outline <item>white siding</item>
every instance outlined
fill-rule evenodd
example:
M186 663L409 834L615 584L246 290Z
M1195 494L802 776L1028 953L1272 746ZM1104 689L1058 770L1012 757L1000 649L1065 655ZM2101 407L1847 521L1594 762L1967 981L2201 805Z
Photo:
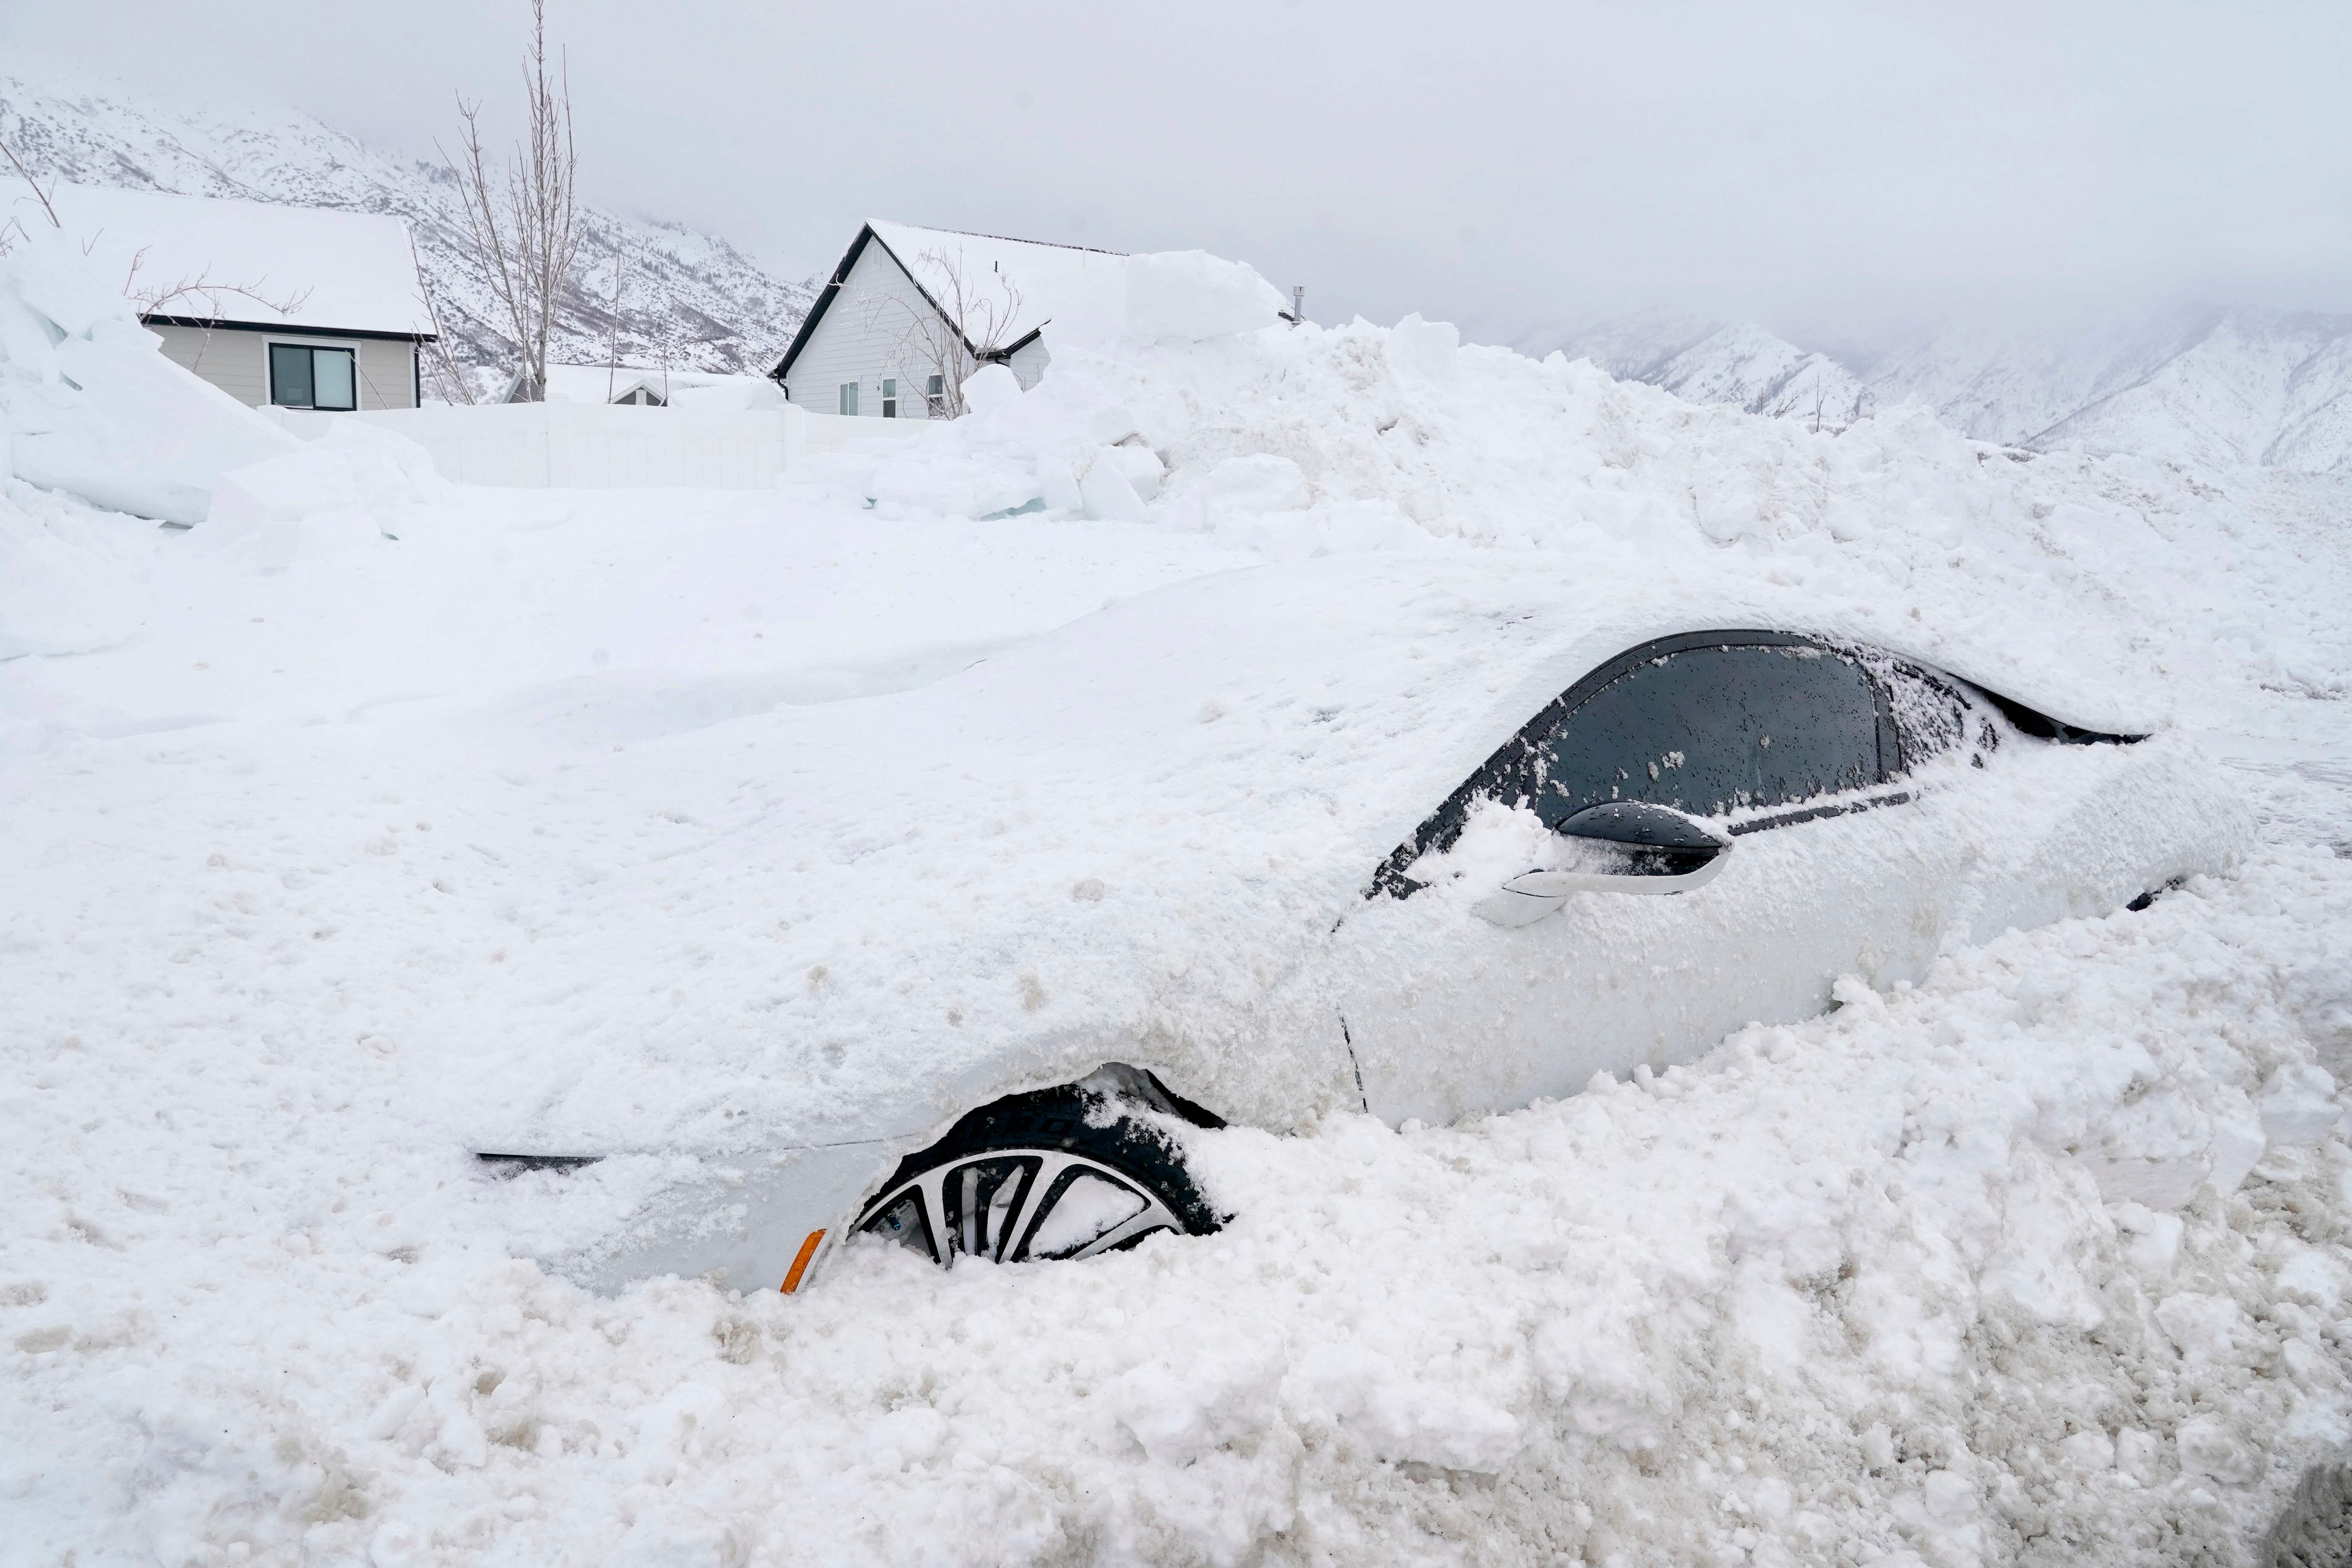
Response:
M340 337L331 334L159 325L150 328L162 337L164 355L251 407L268 405L268 344L277 341L352 348L355 352L360 410L415 407L416 343L404 340Z
M877 417L882 413L882 380L894 377L898 383L898 418L927 417L922 391L929 376L939 372L919 324L938 320L927 300L878 242L869 242L793 365L787 386L790 403L818 414L838 414L839 386L851 381L859 384L859 415Z

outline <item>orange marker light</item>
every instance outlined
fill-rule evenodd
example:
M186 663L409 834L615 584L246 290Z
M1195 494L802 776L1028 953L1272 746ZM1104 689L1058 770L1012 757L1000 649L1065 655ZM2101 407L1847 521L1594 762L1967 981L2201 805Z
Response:
M825 1230L820 1229L811 1233L803 1242L781 1288L781 1292L787 1294L795 1292L814 1254L825 1234Z

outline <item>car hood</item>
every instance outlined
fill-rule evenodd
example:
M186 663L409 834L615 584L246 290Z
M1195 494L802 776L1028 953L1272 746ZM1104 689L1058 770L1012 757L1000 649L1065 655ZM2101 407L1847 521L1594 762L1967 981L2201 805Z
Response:
M1601 660L1653 637L1696 629L1768 626L1864 641L1979 682L2085 729L2133 733L2158 727L2161 700L2121 639L2051 657L2039 627L1933 622L1900 598L1833 598L1716 569L1693 581L1625 563L1462 551L1346 557L1222 574L1129 599L918 690L752 715L593 762L607 797L670 801L683 831L656 847L611 853L572 888L534 942L532 978L470 1003L457 1027L478 1038L479 1145L549 1151L678 1150L711 1152L918 1133L999 1092L1123 1058L1162 1068L1182 1091L1226 1113L1279 1124L1324 1093L1323 1070L1266 1033L1296 1023L1267 1009L1302 974L1386 854L1541 706Z

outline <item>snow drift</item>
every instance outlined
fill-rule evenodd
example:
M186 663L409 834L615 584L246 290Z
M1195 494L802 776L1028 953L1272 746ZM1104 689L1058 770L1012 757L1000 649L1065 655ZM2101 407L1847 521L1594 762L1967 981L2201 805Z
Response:
M823 1074L838 1016L882 1021L925 976L860 963L898 910L821 922L812 894L930 869L943 912L1069 847L1036 801L959 798L934 833L919 784L952 797L968 758L939 683L1154 586L1262 563L1370 555L1329 569L1618 581L1627 571L1827 605L1940 645L2001 650L1985 678L2054 707L2312 734L2348 680L2343 492L2273 477L2217 487L2149 462L2011 458L1908 414L1820 435L1472 345L1425 324L1255 330L1057 358L1043 385L892 451L829 459L772 497L399 491L366 549L299 551L272 574L206 552L205 530L113 531L79 502L11 489L46 531L166 585L147 637L85 658L0 663L5 793L0 1268L0 1489L24 1552L91 1561L1150 1563L1515 1561L1972 1563L2225 1560L2262 1536L2278 1499L2352 1431L2352 1168L2340 1086L2352 1077L2350 811L2295 775L2240 774L2272 837L2241 877L1951 954L1910 989L1847 984L1829 1017L1738 1035L1701 1063L1468 1126L1399 1132L1340 1113L1293 1137L1203 1136L1196 1154L1235 1223L1076 1268L929 1270L864 1249L803 1298L668 1279L598 1300L530 1261L598 1237L689 1162L665 1152L494 1184L465 1158L488 1101L553 1064L626 1110L630 1066L690 1079L705 1041L758 1045L731 1071ZM1071 929L1221 849L1222 816L1206 793L1105 864L1067 867ZM917 810L812 814L799 739L863 728ZM1210 691L1128 721L1211 741L1269 716ZM299 466L237 481L276 520L325 516ZM1295 733L1350 752L1301 679ZM1051 969L1031 973L1045 1009L1080 1004ZM2319 775L2352 779L2352 736L2336 733Z
M105 285L90 264L60 237L42 236L0 259L0 426L14 475L33 484L66 491L113 510L187 525L201 521L223 471L291 451L297 443L266 418L162 356L159 339L141 326L130 303Z

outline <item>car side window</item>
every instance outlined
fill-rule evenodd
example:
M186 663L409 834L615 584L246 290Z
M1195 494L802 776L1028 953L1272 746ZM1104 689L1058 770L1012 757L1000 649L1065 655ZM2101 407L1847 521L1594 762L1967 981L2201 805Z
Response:
M1906 772L1927 759L1951 750L1967 739L1969 711L1961 696L1945 681L1910 666L1893 664L1874 669L1886 693L1901 746L1901 771ZM1980 725L1979 746L1988 750L1994 742L1990 725Z
M1614 800L1643 801L1712 816L1747 809L1790 805L1881 783L1900 767L1885 703L1870 676L1855 659L1833 649L1793 639L1774 644L1689 647L1634 660L1565 715L1548 734L1530 735L1535 787L1528 793L1540 818L1553 827L1585 807Z
M1771 826L1811 814L1799 803L1884 783L1961 740L1961 700L1941 679L1879 655L1833 646L1807 636L1761 629L1684 634L1645 644L1588 673L1496 752L1376 870L1368 893L1408 896L1420 886L1406 869L1423 854L1451 847L1477 801L1526 802L1554 827L1582 808L1613 800L1643 801L1706 816L1787 805L1796 810L1733 826L1735 833Z

